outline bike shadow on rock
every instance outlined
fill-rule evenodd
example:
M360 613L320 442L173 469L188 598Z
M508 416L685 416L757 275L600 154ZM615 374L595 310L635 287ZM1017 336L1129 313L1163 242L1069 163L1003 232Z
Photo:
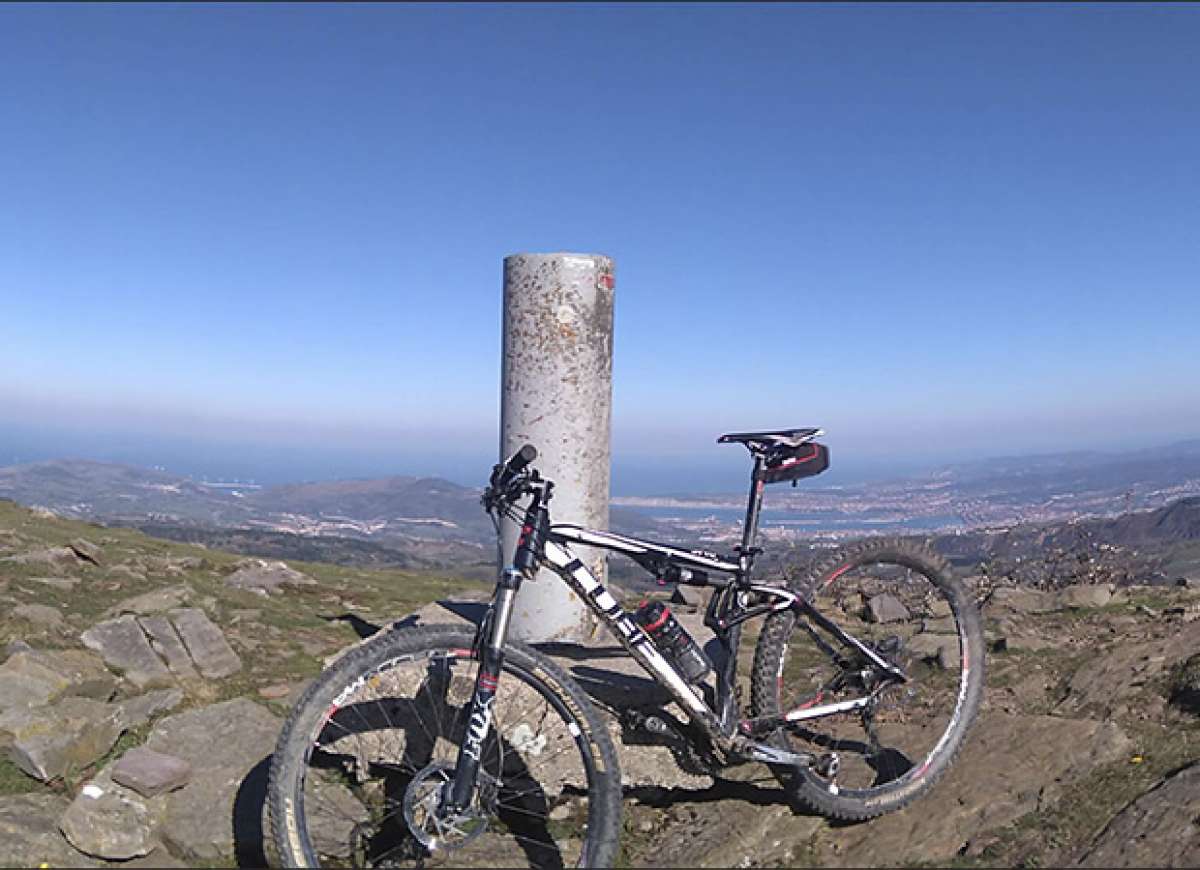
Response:
M576 665L570 668L570 674L579 686L595 701L605 707L618 710L640 706L664 706L672 702L672 697L667 689L651 679L604 668L585 665Z
M418 626L419 620L415 614L407 616L385 626L373 623L353 613L345 613L334 616L322 616L321 618L329 622L343 622L348 624L362 640L368 639L388 627L393 628L404 628Z
M780 784L779 780L767 776L761 779L743 780L714 777L714 783L706 788L694 789L659 786L638 786L625 790L625 797L645 806L655 809L666 809L678 805L734 802L762 807L789 806L795 816L820 817L819 813L795 797L791 790Z
M329 622L343 622L349 625L361 639L367 639L384 630L414 627L425 625L442 624L447 620L436 622L426 622L420 613L414 613L382 625L370 621L356 614L348 612L336 615L322 616L321 618ZM477 627L482 621L489 607L487 602L440 600L433 602L454 617L469 625ZM452 620L449 624L455 624Z
M232 812L232 825L236 866L240 868L260 868L268 866L265 848L264 814L266 810L267 784L272 756L266 756L257 763L242 780L235 795Z

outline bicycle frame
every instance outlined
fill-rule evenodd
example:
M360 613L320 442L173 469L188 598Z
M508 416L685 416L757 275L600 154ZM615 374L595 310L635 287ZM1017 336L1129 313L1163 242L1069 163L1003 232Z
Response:
M488 617L480 626L476 644L481 663L472 700L468 727L456 764L455 775L442 801L444 808L467 808L476 782L483 743L492 725L491 710L503 661L503 650L514 600L524 578L533 576L540 565L550 568L565 581L637 662L664 688L720 752L776 765L809 766L819 761L813 754L783 750L754 738L788 724L861 709L871 704L878 690L861 697L821 706L818 697L778 716L742 720L733 695L742 622L786 609L809 619L846 646L856 650L892 678L905 682L908 676L814 609L807 600L782 587L751 583L764 485L764 458L755 454L742 537L735 560L702 551L687 550L570 524L550 525L547 504L553 484L545 480L527 507L513 566L502 571ZM724 648L724 659L716 673L715 710L707 703L701 690L686 680L570 548L575 543L624 554L648 569L684 584L715 587L704 619ZM766 598L766 602L747 607L750 595ZM806 623L806 630L816 639L816 631Z
M765 720L735 719L732 699L741 624L751 618L790 609L817 622L819 626L846 645L862 653L883 670L903 681L906 676L872 650L815 610L799 596L782 587L738 582L741 568L736 564L711 556L572 525L552 525L545 549L546 565L556 572L607 626L615 638L659 684L663 685L692 721L698 724L718 748L770 763L796 765L812 763L814 755L789 752L752 740L753 735L793 722L857 710L871 704L871 695L830 704L807 704ZM698 585L715 586L705 619L725 648L723 666L717 670L715 711L707 704L701 691L680 674L580 559L571 554L568 543L586 544L632 555L666 557L674 564L727 572L732 576L725 581L707 579ZM745 609L739 597L747 592L776 599L770 603Z

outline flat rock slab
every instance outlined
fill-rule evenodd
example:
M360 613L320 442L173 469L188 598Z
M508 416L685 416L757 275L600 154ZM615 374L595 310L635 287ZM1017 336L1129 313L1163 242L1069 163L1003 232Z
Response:
M102 557L102 551L101 547L94 543L82 538L78 538L70 542L69 547L79 559L95 564L100 564Z
M164 612L181 607L189 601L193 594L192 588L184 583L154 590L122 600L108 610L110 615L117 616L126 614L149 615Z
M923 658L935 661L940 668L952 670L961 670L961 654L958 637L954 635L940 634L921 632L909 639L906 645L908 650L914 654Z
M82 788L62 815L60 829L70 844L83 853L107 860L123 861L147 855L158 845L156 833L161 824L165 808L163 801L148 801L112 780L110 766Z
M1194 764L1160 783L1127 806L1111 820L1079 862L1084 867L1200 867L1200 828L1195 821L1200 815L1200 765Z
M170 672L152 648L135 617L129 615L99 623L83 633L81 639L85 646L98 652L108 665L122 671L126 678L142 689L167 686L174 683Z
M985 611L990 613L994 611L1006 611L1016 613L1048 613L1060 609L1061 605L1055 594L1022 587L1000 587L995 589L984 606Z
M968 736L965 748L944 780L911 806L863 825L822 830L817 861L819 865L861 867L927 862L935 865L949 862L975 838L1006 825L1020 817L1054 803L1062 793L1064 784L1078 779L1098 765L1124 758L1133 744L1114 723L1047 716L1016 716L989 712Z
M263 594L270 594L280 591L280 587L285 585L296 586L309 586L317 584L313 578L291 568L283 561L247 560L240 563L237 570L225 578L225 583L230 587L253 591Z
M22 565L34 565L38 564L53 565L69 565L78 563L79 559L76 553L69 547L52 547L30 551L22 554L1 558L0 562L9 562Z
M0 712L16 709L43 706L61 694L61 690L55 684L19 673L0 673Z
M1065 608L1076 609L1103 607L1111 602L1114 596L1115 585L1111 584L1100 584L1088 585L1080 584L1065 587L1059 591L1058 596L1060 605Z
M76 868L98 866L96 862L82 855L66 841L58 827L58 821L68 804L66 799L57 795L39 794L0 796L0 867L36 867L43 866Z
M1200 621L1182 625L1179 630L1165 637L1138 643L1120 642L1092 657L1071 676L1067 694L1055 710L1061 715L1086 714L1109 716L1132 701L1145 685L1161 678L1167 669L1181 662L1200 649Z
M183 701L184 695L181 689L163 689L149 692L123 701L118 704L119 715L124 728L128 729L140 726L158 714L172 710Z
M246 698L237 699L169 716L160 721L146 742L147 749L184 760L192 766L189 784L158 799L166 801L166 816L162 830L162 838L173 851L185 859L204 861L226 860L235 855L255 866L261 865L261 813L265 796L267 768L282 722L262 706Z
M886 623L896 621L902 621L910 618L909 612L902 602L895 596L888 593L883 593L870 598L867 603L867 612L871 621L877 623Z
M22 604L13 608L12 615L31 623L52 627L57 627L64 624L64 618L62 612L57 608L52 606L39 604Z
M34 582L64 591L70 591L82 581L76 578L40 577L28 578L30 582Z
M193 608L171 610L172 621L195 665L206 678L217 679L228 676L240 670L242 666L241 660L229 645L220 629L200 610Z
M83 768L100 758L113 746L123 729L117 708L91 699L68 697L50 706L10 711L0 715L0 734L8 734L10 757L23 771L42 781L56 779L71 771Z
M151 797L183 787L189 781L191 774L191 764L185 760L141 747L135 747L127 752L117 761L112 770L113 781L135 791L144 797Z
M83 696L103 700L110 698L116 687L117 680L106 668L98 656L83 650L40 650L24 647L12 653L0 669L0 682L5 675L19 676L42 683L52 689L51 698L66 694ZM0 709L6 707L0 690Z
M138 623L148 637L151 646L166 662L169 669L180 679L197 679L199 675L174 626L167 617L159 615L139 617Z

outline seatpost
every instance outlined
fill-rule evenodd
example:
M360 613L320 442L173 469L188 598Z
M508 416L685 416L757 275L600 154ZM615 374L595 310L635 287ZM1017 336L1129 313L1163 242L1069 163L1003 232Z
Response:
M739 548L739 564L744 580L749 574L755 553L754 542L757 536L765 478L764 472L765 460L761 453L755 453L750 488L741 544Z

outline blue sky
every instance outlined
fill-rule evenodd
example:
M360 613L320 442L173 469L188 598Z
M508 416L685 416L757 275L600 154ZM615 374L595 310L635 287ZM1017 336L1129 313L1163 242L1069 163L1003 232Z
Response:
M733 484L744 472L742 458L711 442L724 429L820 424L844 468L873 469L981 455L1159 443L1200 434L1200 161L1200 7L1178 5L650 6L129 5L0 7L0 462L62 451L193 469L239 457L239 474L295 457L295 477L420 471L472 482L496 450L501 260L514 251L597 251L617 261L614 417L617 490Z

